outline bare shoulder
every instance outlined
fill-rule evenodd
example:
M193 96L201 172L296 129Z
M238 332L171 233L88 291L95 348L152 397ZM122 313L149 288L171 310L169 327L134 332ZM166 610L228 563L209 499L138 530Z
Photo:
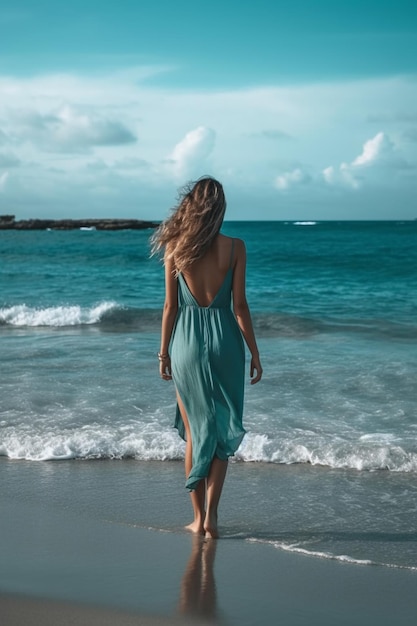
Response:
M233 268L240 267L245 267L246 263L246 249L245 244L243 240L238 238L229 238L233 240Z
M224 235L219 235L218 245L222 252L224 263L227 263L228 266L230 262L230 255L232 250L233 260L233 265L235 268L237 263L241 264L242 262L245 263L246 257L246 250L244 241L241 239Z
M235 248L235 252L237 257L241 257L246 255L246 248L245 243L242 239L236 238L234 238Z
M237 238L233 238L235 243L236 248L241 250L245 250L246 249L244 240Z
M219 234L219 238L221 238L221 241L225 243L226 245L230 246L230 245L233 240L235 247L235 249L239 249L244 250L245 248L245 244L243 240L235 237L232 237L221 234Z

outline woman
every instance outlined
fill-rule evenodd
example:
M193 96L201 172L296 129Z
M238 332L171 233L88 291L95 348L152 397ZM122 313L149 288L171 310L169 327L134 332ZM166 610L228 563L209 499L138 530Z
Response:
M219 234L227 206L222 185L213 178L206 177L199 180L185 193L171 216L158 228L153 237L153 252L164 249L165 280L166 294L163 312L160 350L158 354L161 377L165 380L173 379L177 396L177 409L175 425L186 442L185 464L186 486L190 491L195 520L186 529L217 539L217 509L227 469L227 459L235 453L246 433L242 425L245 356L242 334L251 353L250 375L252 385L261 379L262 369L245 292L246 251L243 241ZM233 297L233 313L231 307Z

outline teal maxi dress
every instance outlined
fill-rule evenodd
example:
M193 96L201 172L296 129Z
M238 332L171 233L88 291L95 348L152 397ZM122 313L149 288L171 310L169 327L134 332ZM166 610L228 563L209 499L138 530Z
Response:
M192 469L186 480L186 489L194 490L201 479L207 477L214 457L224 460L234 455L246 432L242 425L244 386L245 352L242 335L231 307L233 269L232 264L234 242L233 241L229 268L220 289L209 306L201 307L191 293L182 274L178 275L178 310L170 348L173 381L185 408L190 427L192 442ZM184 424L177 404L175 424L181 437L186 440Z

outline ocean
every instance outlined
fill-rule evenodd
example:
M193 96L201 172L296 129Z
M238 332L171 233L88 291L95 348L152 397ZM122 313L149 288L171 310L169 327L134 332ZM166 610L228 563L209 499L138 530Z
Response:
M221 534L319 558L417 570L417 222L363 222L225 222L223 233L245 239L248 254L247 291L265 374L260 384L246 387L244 425L248 432L230 467L221 507ZM74 498L84 462L93 468L95 480L100 480L101 468L117 465L117 473L146 484L147 471L183 481L181 465L185 449L173 426L175 404L173 385L159 379L157 356L164 289L162 263L149 256L149 231L0 231L0 476L9 476L18 462L26 474L59 472L59 488L46 481L52 497ZM95 509L139 525L173 531L190 520L154 507L149 495L146 511L134 510L117 491L110 491L111 504L94 501Z

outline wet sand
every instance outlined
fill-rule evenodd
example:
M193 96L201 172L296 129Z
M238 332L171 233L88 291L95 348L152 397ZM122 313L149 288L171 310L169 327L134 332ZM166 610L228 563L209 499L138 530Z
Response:
M4 489L0 497L0 611L3 626L50 624L115 624L120 625L205 623L247 626L263 624L306 625L404 626L413 624L417 615L416 572L374 566L354 565L283 552L270 545L250 541L238 534L215 541L206 541L180 529L151 529L119 519L110 521L84 508L82 502L77 500L77 485L74 481L72 499L59 505L49 499L46 483L44 497L24 498L32 475L34 482L39 476L39 464L24 464L17 461L13 467L13 474L21 474L25 489ZM162 487L167 483L158 479L160 463L147 466L149 483L152 487L152 500L164 499ZM121 477L120 466L116 463L103 466L103 477L110 491ZM0 462L0 479L7 476L6 468L11 461ZM180 468L176 466L172 475L176 479ZM53 470L48 480L55 481ZM70 476L73 467L68 463Z

